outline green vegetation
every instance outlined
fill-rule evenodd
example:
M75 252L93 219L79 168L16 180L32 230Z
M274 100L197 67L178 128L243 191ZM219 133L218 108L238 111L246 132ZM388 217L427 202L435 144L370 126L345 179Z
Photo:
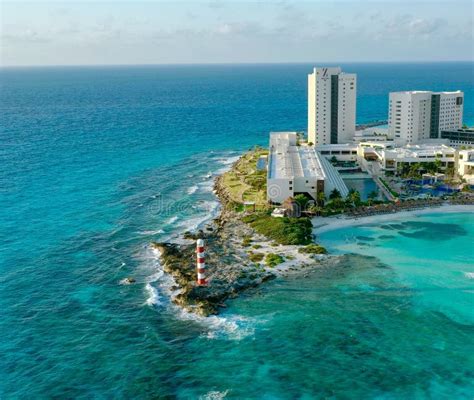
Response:
M259 233L279 244L288 245L298 245L311 243L312 239L312 225L309 218L273 218L267 213L256 213L243 217L243 221L247 223Z
M257 263L262 261L264 257L264 254L260 253L248 252L248 256L251 261Z
M301 210L305 210L308 203L310 199L304 194L298 194L294 197L294 201L301 207Z
M308 246L302 247L298 249L298 252L304 254L327 254L327 250L322 246L315 244L309 244Z
M260 249L262 246L259 244L255 244L251 247L254 249Z
M272 268L284 262L284 258L278 254L270 253L265 257L265 263L268 267L272 267Z
M335 188L330 194L329 197L330 200L339 199L343 198L342 197L341 194L338 189Z
M246 247L250 246L251 242L252 242L252 238L249 236L244 236L242 242L242 246Z
M229 197L229 203L234 209L238 209L237 205L241 205L243 212L243 202L254 202L256 207L265 209L267 207L266 192L266 170L257 170L257 162L260 157L268 154L268 150L257 147L255 149L243 155L234 165L231 170L223 174L222 179L222 183Z
M379 178L382 183L392 195L393 196L396 198L400 197L399 196L399 194L391 188L385 180L381 178Z

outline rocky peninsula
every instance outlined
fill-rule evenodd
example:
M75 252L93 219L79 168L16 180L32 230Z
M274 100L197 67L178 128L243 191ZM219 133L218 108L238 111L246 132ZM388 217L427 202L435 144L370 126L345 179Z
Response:
M297 273L306 274L313 268L337 261L326 255L325 249L313 243L311 220L307 218L274 218L269 215L271 210L266 203L266 187L265 170L257 168L258 159L265 156L266 150L257 148L245 154L233 164L230 170L216 178L214 185L214 191L221 203L220 215L199 232L187 232L183 235L189 244L163 243L154 242L151 245L160 252L160 260L165 272L173 277L176 285L172 301L186 310L205 316L218 313L228 299L237 297L241 292L257 287L264 282L280 276ZM198 237L206 241L206 260L209 285L199 287L196 282L196 264L195 241Z

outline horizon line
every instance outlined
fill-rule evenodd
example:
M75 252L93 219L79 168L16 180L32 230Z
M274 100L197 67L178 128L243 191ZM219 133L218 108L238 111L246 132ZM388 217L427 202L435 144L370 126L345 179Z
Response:
M43 68L66 67L132 67L171 66L221 66L244 65L290 65L307 64L316 65L347 64L425 64L430 63L434 64L453 63L474 63L474 60L407 60L391 61L373 60L371 61L329 61L315 62L311 61L273 62L211 62L194 63L190 62L174 63L138 63L134 64L130 63L118 64L22 64L0 65L0 69L17 68Z

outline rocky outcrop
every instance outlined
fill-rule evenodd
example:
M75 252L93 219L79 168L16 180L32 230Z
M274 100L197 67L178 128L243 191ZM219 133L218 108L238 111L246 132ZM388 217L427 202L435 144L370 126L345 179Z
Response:
M248 256L248 249L242 243L244 238L254 238L260 236L248 225L241 221L243 213L236 213L235 207L220 176L215 180L214 191L221 203L221 211L219 217L214 220L205 228L197 233L187 232L183 235L185 239L192 240L192 244L152 243L153 247L159 250L162 265L165 272L174 278L178 290L172 299L174 303L191 312L206 316L217 313L227 299L236 297L242 292L259 286L264 282L276 277L275 273L262 266L251 261ZM196 258L194 241L199 238L205 239L206 245L206 260L207 268L206 272L209 282L208 286L197 286L196 281Z
M206 242L206 261L209 266L207 273L209 282L209 286L197 286L196 281L196 258L194 245L182 245L167 243L152 243L153 247L159 250L164 271L172 276L179 288L179 292L171 300L176 304L191 312L206 316L218 313L219 308L224 307L224 302L229 298L235 298L240 292L259 286L262 282L275 278L274 274L243 259L233 252L232 245L226 240L228 232L222 236L223 230L218 233L203 235Z

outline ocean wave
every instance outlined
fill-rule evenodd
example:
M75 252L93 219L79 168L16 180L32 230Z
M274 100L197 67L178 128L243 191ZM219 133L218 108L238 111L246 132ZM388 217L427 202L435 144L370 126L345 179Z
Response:
M235 163L240 157L240 155L235 155L237 156L232 156L224 158L221 158L217 159L217 162L223 165L231 165Z
M179 309L176 314L177 318L182 320L191 321L197 323L205 328L205 332L201 333L201 337L211 340L234 340L239 341L247 337L254 335L257 323L257 320L238 315L226 316L212 316L206 317L195 314L180 308ZM173 307L178 308L178 306Z
M182 227L184 231L192 231L200 229L203 225L211 220L217 216L220 207L220 203L216 201L204 201L199 203L195 208L205 211L205 214L201 214L196 216L192 218L189 218L179 223L178 226Z
M199 187L195 185L193 186L192 186L187 189L187 193L190 194L190 195L195 193L199 188Z
M143 235L155 235L164 233L164 231L160 229L156 230L151 230L139 231L138 234Z
M153 287L150 283L146 283L145 289L148 295L146 300L146 304L149 306L159 305L160 303L160 299L157 288Z
M169 224L170 224L170 225L175 223L178 219L178 216L174 216L170 218L164 223Z
M474 279L474 272L464 272L464 275L469 279Z

